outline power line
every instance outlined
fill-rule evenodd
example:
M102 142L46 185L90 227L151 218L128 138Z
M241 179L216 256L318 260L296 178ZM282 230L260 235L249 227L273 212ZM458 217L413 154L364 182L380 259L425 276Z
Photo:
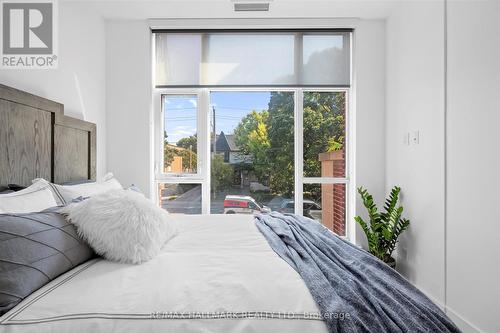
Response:
M249 111L254 111L265 110L268 108L245 108L241 107L225 106L217 106L218 109L238 110ZM172 108L166 107L166 110L174 111L179 110L196 110L199 108L195 107L190 107L176 108Z
M264 110L268 108L261 109L255 108L245 108L239 107L223 106L218 106L218 108L223 109L239 110L252 111Z
M195 116L172 116L168 117L164 117L163 119L167 120L178 119L197 119L197 117Z
M163 119L171 121L174 120L195 120L198 118L194 116L192 117L185 116L181 116L177 117L166 117ZM216 117L218 118L217 119L236 120L240 120L244 118L236 116L230 116L220 115Z
M215 106L212 106L213 114L213 131L214 139L213 146L213 150L214 156L216 153L216 143L217 139L216 128L216 111Z

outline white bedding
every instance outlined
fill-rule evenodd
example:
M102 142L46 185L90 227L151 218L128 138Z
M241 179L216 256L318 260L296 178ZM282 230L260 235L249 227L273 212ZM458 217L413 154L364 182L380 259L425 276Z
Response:
M158 257L141 265L120 264L98 259L86 263L65 274L37 291L1 318L0 332L218 332L309 332L327 332L327 327L318 317L319 311L306 286L298 274L274 253L256 227L251 215L229 215L189 216L179 215L179 234L166 245Z

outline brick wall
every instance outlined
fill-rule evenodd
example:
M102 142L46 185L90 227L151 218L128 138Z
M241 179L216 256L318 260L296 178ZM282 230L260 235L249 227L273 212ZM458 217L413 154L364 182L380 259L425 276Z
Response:
M340 235L345 235L345 184L322 184L321 189L322 197L321 201L322 211L322 223L334 232ZM345 152L341 150L327 153L323 153L319 154L319 159L321 163L321 173L322 177L345 177Z

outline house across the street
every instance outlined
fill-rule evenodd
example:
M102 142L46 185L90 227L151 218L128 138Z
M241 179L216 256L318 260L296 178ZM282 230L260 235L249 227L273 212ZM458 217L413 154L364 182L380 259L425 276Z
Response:
M243 154L238 146L237 146L234 134L226 134L222 131L218 136L217 134L216 147L216 154L223 154L224 158L224 162L231 164L250 164L254 161L251 155ZM213 144L210 149L213 153Z

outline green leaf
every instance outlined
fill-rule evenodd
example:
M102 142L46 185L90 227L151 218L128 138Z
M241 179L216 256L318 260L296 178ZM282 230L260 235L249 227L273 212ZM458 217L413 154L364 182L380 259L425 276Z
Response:
M361 187L357 189L360 196L367 211L370 220L368 225L359 215L355 217L356 222L360 225L366 235L370 253L371 253L384 261L391 256L397 243L398 239L402 232L408 228L410 221L401 217L404 210L402 206L398 206L399 195L401 191L400 187L396 186L392 188L390 193L384 204L384 212L379 212L373 198L365 188Z

